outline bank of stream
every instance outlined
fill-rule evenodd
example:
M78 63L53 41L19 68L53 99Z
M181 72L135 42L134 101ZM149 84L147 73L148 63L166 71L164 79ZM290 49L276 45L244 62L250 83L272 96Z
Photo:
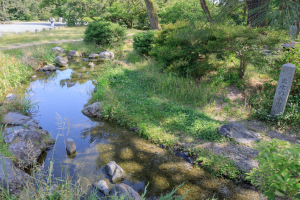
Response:
M262 199L263 197L252 187L242 184L238 185L229 180L218 178L201 169L197 169L191 164L181 157L175 156L173 151L161 148L141 138L135 133L126 128L116 125L104 120L86 117L81 111L87 103L95 87L93 79L92 73L97 72L101 77L102 62L96 62L95 68L88 68L88 63L79 59L70 61L68 68L61 68L54 72L48 73L47 75L43 72L37 72L37 77L32 80L29 84L20 86L15 92L20 96L25 96L37 103L36 111L33 113L33 117L39 124L44 129L48 130L52 138L57 138L55 148L44 153L40 159L40 164L44 170L48 170L51 160L54 164L53 169L53 177L62 177L62 170L67 170L71 177L75 180L80 178L86 186L92 188L92 183L102 179L109 179L105 172L104 167L109 161L114 161L124 169L126 173L124 183L129 185L141 195L148 184L146 197L150 199L157 199L161 194L165 194L183 183L185 184L177 190L177 195L183 195L187 190L191 190L186 194L186 199L206 199L214 197L220 199ZM66 138L72 138L75 142L77 149L76 155L68 156L65 149L65 142ZM99 191L98 196L103 196ZM65 128L62 133L61 127Z

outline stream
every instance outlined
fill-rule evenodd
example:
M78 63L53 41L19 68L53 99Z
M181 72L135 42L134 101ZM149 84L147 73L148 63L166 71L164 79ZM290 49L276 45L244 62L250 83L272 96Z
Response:
M39 124L44 129L48 130L52 138L57 138L55 148L44 153L39 159L40 164L44 170L48 169L51 161L54 163L53 168L53 177L61 178L66 170L73 180L81 179L83 187L92 188L91 184L102 179L109 179L104 170L104 166L110 161L114 161L124 169L127 174L123 183L127 184L141 195L148 183L146 198L151 199L158 199L161 194L165 194L172 191L172 189L184 183L177 191L176 195L182 195L189 189L185 199L206 199L214 197L220 199L262 199L261 195L251 187L244 184L236 185L230 180L216 177L201 169L197 169L191 164L184 159L174 155L171 150L163 149L141 138L135 133L125 128L101 119L90 118L84 115L81 111L88 102L95 87L91 74L96 72L101 74L102 67L101 62L97 62L94 69L88 68L88 62L75 60L69 63L69 68L61 68L47 76L42 72L37 72L37 78L33 79L29 84L20 86L17 90L19 96L32 99L37 105L33 117ZM66 152L64 141L68 138L72 138L75 142L77 149L76 155L68 156ZM68 87L68 81L75 83L74 86ZM99 196L103 197L102 193L98 192ZM65 128L62 133L61 127Z

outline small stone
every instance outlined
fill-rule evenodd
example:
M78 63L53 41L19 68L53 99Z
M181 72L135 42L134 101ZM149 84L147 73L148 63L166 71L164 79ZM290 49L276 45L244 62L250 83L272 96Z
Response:
M66 146L67 152L68 154L72 154L76 152L76 146L74 140L70 138L69 139L68 137Z
M163 148L166 148L166 144L163 144L162 143L161 148L165 149Z
M110 189L109 188L106 182L107 181L101 180L99 181L98 181L94 183L93 182L93 186L102 192L105 196L109 196Z
M99 55L100 58L111 59L115 58L114 57L114 53L109 51L104 51L105 52L101 52Z
M38 76L34 75L30 78L36 78Z
M113 183L115 183L123 179L124 179L125 175L125 171L118 165L117 165L115 161L110 161L110 162L106 164L105 169L106 173L111 177Z
M96 65L92 62L91 62L87 65L91 68L92 68Z
M82 61L89 61L89 59L87 58L82 58Z
M11 101L9 102L17 100L17 95L10 93L5 97L6 99L6 101Z
M93 53L89 55L89 58L98 58L99 56L99 54L97 54Z
M81 70L85 70L87 68L84 67L82 68L81 69Z
M85 115L93 117L97 117L100 118L101 116L101 104L100 102L96 102L90 105L85 107L82 111Z

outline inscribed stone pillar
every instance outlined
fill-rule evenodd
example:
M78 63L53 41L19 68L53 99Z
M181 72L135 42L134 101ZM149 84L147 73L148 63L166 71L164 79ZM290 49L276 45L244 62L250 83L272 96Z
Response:
M281 71L277 87L274 99L273 104L271 111L271 115L283 114L289 94L291 87L293 79L295 72L296 66L290 63L283 65Z

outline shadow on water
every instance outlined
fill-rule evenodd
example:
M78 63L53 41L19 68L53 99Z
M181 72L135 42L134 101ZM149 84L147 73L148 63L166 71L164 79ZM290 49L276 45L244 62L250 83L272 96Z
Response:
M70 176L75 180L79 178L90 188L92 183L101 179L106 179L110 181L104 170L105 164L113 160L125 170L126 176L123 182L129 185L142 195L146 186L149 182L146 198L155 199L161 195L170 192L185 181L185 184L179 188L177 194L183 194L188 190L193 189L187 194L186 199L205 199L215 197L221 199L259 199L259 194L252 190L242 186L235 185L230 181L215 177L203 170L196 169L182 158L175 156L173 152L159 147L139 137L134 133L125 128L108 122L103 120L91 119L83 115L81 111L90 98L90 95L94 88L93 77L94 72L101 73L102 69L101 63L97 63L94 69L88 68L88 62L72 61L69 68L63 68L46 76L42 73L31 83L20 88L19 92L20 96L25 95L30 97L38 102L39 108L37 114L33 117L44 129L48 130L52 138L57 138L55 149L45 152L40 156L39 161L44 167L44 169L48 169L51 161L54 163L53 170L53 177L62 177L62 167L66 169ZM67 156L64 141L68 138L74 139L77 149L76 155ZM64 133L58 130L59 127L65 127ZM57 120L57 114L61 115L62 121ZM68 87L69 82L75 83ZM99 191L98 195L103 196Z

